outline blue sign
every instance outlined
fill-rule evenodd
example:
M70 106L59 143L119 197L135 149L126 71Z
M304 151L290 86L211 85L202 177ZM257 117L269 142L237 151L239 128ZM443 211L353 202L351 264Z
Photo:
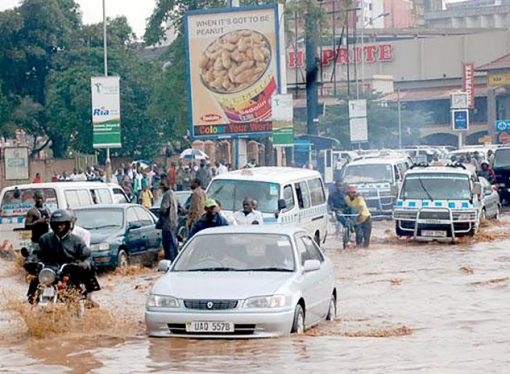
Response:
M510 120L497 120L495 123L495 128L497 132L510 132Z
M461 109L463 110L452 110L452 126L453 130L460 131L465 131L469 129L469 110L465 109Z

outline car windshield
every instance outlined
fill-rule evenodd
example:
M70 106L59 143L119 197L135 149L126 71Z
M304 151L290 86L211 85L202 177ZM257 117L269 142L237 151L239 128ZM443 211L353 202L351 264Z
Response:
M122 228L124 219L124 213L122 209L84 209L82 210L75 210L74 212L77 218L76 224L88 230L110 230Z
M35 204L33 197L34 191L40 191L43 193L45 200L45 206L49 208L51 212L58 209L58 204L55 190L51 188L43 188L39 189L36 188L32 189L15 189L6 191L2 199L1 206L1 215L5 217L10 216L24 216Z
M391 164L365 164L361 165L348 165L345 170L344 177L344 183L355 183L392 182L392 168Z
M427 174L408 174L405 178L401 193L402 199L433 200L467 200L471 199L470 184L468 175L443 173L439 174Z
M505 167L510 167L510 149L499 149L495 151L494 163L494 167L500 167L498 168Z
M242 209L242 202L246 197L253 198L257 204L257 210L267 213L275 213L278 209L278 202L280 187L278 183L263 182L240 180L229 180L219 179L212 181L207 191L207 196L221 202L223 210L232 211L236 211Z
M294 271L295 267L294 255L289 237L284 235L270 234L210 234L212 235L195 236L185 248L182 253L176 261L173 271L280 271L289 272Z

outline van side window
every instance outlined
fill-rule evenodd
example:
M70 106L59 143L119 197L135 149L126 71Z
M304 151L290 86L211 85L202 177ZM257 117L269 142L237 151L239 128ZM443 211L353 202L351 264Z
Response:
M286 185L283 190L283 199L285 200L286 204L286 209L284 210L291 210L295 205L293 190L291 185Z
M316 178L308 181L308 185L310 190L311 204L314 206L320 205L325 203L325 196L323 186L320 178Z
M82 206L87 206L92 205L92 201L91 196L88 190L82 189L84 190L67 190L64 192L68 206L71 209Z
M96 189L95 191L98 205L99 204L109 204L113 203L113 201L110 193L108 189Z
M309 208L310 206L310 199L308 186L306 182L300 182L295 184L296 191L298 202L300 208Z

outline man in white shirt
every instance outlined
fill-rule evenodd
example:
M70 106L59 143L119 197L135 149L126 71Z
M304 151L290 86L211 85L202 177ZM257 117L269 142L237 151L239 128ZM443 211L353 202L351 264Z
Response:
M216 162L217 175L220 175L228 172L228 168L226 167L224 162Z
M263 218L262 213L254 209L255 205L253 198L245 198L243 202L243 209L234 213L233 217L237 225L263 224Z

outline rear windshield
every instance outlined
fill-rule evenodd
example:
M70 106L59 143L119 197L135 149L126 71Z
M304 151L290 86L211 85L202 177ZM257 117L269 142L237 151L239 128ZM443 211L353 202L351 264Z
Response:
M499 149L495 151L494 166L495 167L510 167L510 149Z
M58 209L58 204L55 190L51 188L42 188L40 189L14 189L6 191L2 199L1 206L1 214L3 217L16 216L24 216L34 205L33 195L35 191L39 191L43 192L45 199L45 205L52 211Z

